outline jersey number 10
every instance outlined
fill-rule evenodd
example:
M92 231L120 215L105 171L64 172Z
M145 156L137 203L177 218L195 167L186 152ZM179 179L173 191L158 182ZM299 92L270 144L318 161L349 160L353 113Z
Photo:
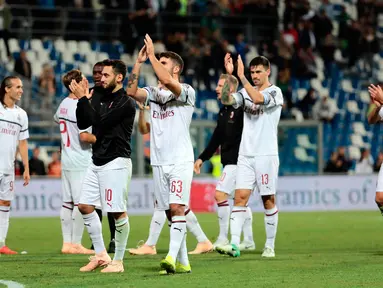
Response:
M64 120L60 120L60 132L61 134L65 134L66 132L67 136L67 140L66 143L63 143L65 147L70 147L70 139L69 134L67 130L67 126L65 121Z

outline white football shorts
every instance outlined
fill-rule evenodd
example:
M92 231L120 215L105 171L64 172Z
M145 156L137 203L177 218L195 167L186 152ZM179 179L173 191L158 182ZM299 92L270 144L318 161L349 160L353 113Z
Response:
M8 174L0 173L0 200L11 201L14 199L14 181L15 177L14 173L12 174Z
M100 200L103 212L127 212L127 205L128 189L130 184L132 172L132 166L131 159L119 157L102 166L97 166L92 163L87 170L82 187L82 191L79 203L95 206L97 207Z
M153 166L154 189L155 199L157 202L157 210L168 210L170 204L180 204L188 206L189 205L191 185L192 181L194 164L193 162L186 162L178 164L170 165Z
M229 195L230 198L233 198L235 193L236 183L237 165L226 165L223 170L221 177L216 186L216 190L224 193Z
M82 189L82 187L85 175L87 170L83 170L75 171L66 170L62 170L62 198L63 202L73 202L74 204L78 204L79 202Z
M273 156L261 156L251 157L240 155L239 154L237 166L236 189L247 189L257 191L262 196L269 195L273 195L276 193L278 176L279 162L279 158L277 155Z

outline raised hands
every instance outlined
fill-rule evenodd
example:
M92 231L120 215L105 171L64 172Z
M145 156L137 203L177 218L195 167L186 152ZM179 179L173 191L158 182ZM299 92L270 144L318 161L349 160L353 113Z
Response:
M92 97L93 93L94 90L93 89L90 93L89 90L89 83L87 79L86 78L82 78L84 79L79 83L77 83L74 79L69 86L70 90L75 96L75 97L79 99L85 96L86 97L89 99Z
M145 35L144 43L145 41L146 52L148 56L148 57L154 55L154 48L152 40L148 34Z
M370 94L372 100L375 105L381 106L383 103L383 91L381 87L379 85L375 86L374 84L370 84L370 85L368 88L368 90Z
M230 54L231 53L227 53L225 56L224 60L224 64L227 74L232 75L233 71L234 71L234 67L233 60Z
M148 59L148 55L146 49L146 45L144 45L139 52L137 59L138 64L139 63L143 63Z
M243 79L241 78L244 77L244 65L240 55L238 55L237 64L237 74L239 79Z

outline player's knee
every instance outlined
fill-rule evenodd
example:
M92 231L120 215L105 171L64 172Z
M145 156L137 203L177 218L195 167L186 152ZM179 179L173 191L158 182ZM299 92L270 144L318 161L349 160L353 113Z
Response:
M78 208L81 214L85 215L88 214L92 213L94 211L94 207L86 204L80 204L79 203Z
M224 201L228 199L228 195L225 193L220 191L216 191L215 194L215 199L217 203Z
M7 207L11 206L11 201L5 200L0 200L0 206L7 206Z
M174 216L183 216L185 213L185 206L180 204L170 204L171 215Z
M263 204L265 209L271 209L275 207L275 195L266 195L262 196L262 198Z
M376 196L375 199L376 203L382 206L383 206L383 192L376 192Z
M251 190L243 189L239 189L241 190L236 190L235 194L234 203L235 206L246 206L246 205L248 202L251 192Z

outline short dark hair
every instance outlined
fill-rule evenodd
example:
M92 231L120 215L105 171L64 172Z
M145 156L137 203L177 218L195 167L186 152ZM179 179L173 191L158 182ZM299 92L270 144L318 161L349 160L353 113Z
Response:
M123 61L119 60L109 59L107 59L101 62L104 67L107 66L111 66L115 75L121 74L123 77L122 81L124 80L127 72L127 67Z
M250 61L249 67L255 66L254 67L261 65L265 68L265 70L271 69L270 68L270 63L268 59L266 57L262 56L258 56L254 58Z
M104 66L103 62L106 61L105 59L104 61L100 61L94 64L93 69L97 66Z
M5 88L7 87L10 88L12 87L12 83L11 81L16 79L20 79L19 77L15 76L9 76L4 78L0 86L0 101L2 105L6 105L4 101L5 96L6 92Z
M62 79L64 85L68 90L68 91L72 92L69 87L70 83L71 85L72 80L74 80L78 83L82 81L83 77L83 76L80 70L74 69L65 74Z
M181 56L174 52L170 51L166 51L159 54L159 59L163 57L166 58L170 59L174 62L179 66L180 70L179 74L181 74L183 70L184 66L184 62Z

